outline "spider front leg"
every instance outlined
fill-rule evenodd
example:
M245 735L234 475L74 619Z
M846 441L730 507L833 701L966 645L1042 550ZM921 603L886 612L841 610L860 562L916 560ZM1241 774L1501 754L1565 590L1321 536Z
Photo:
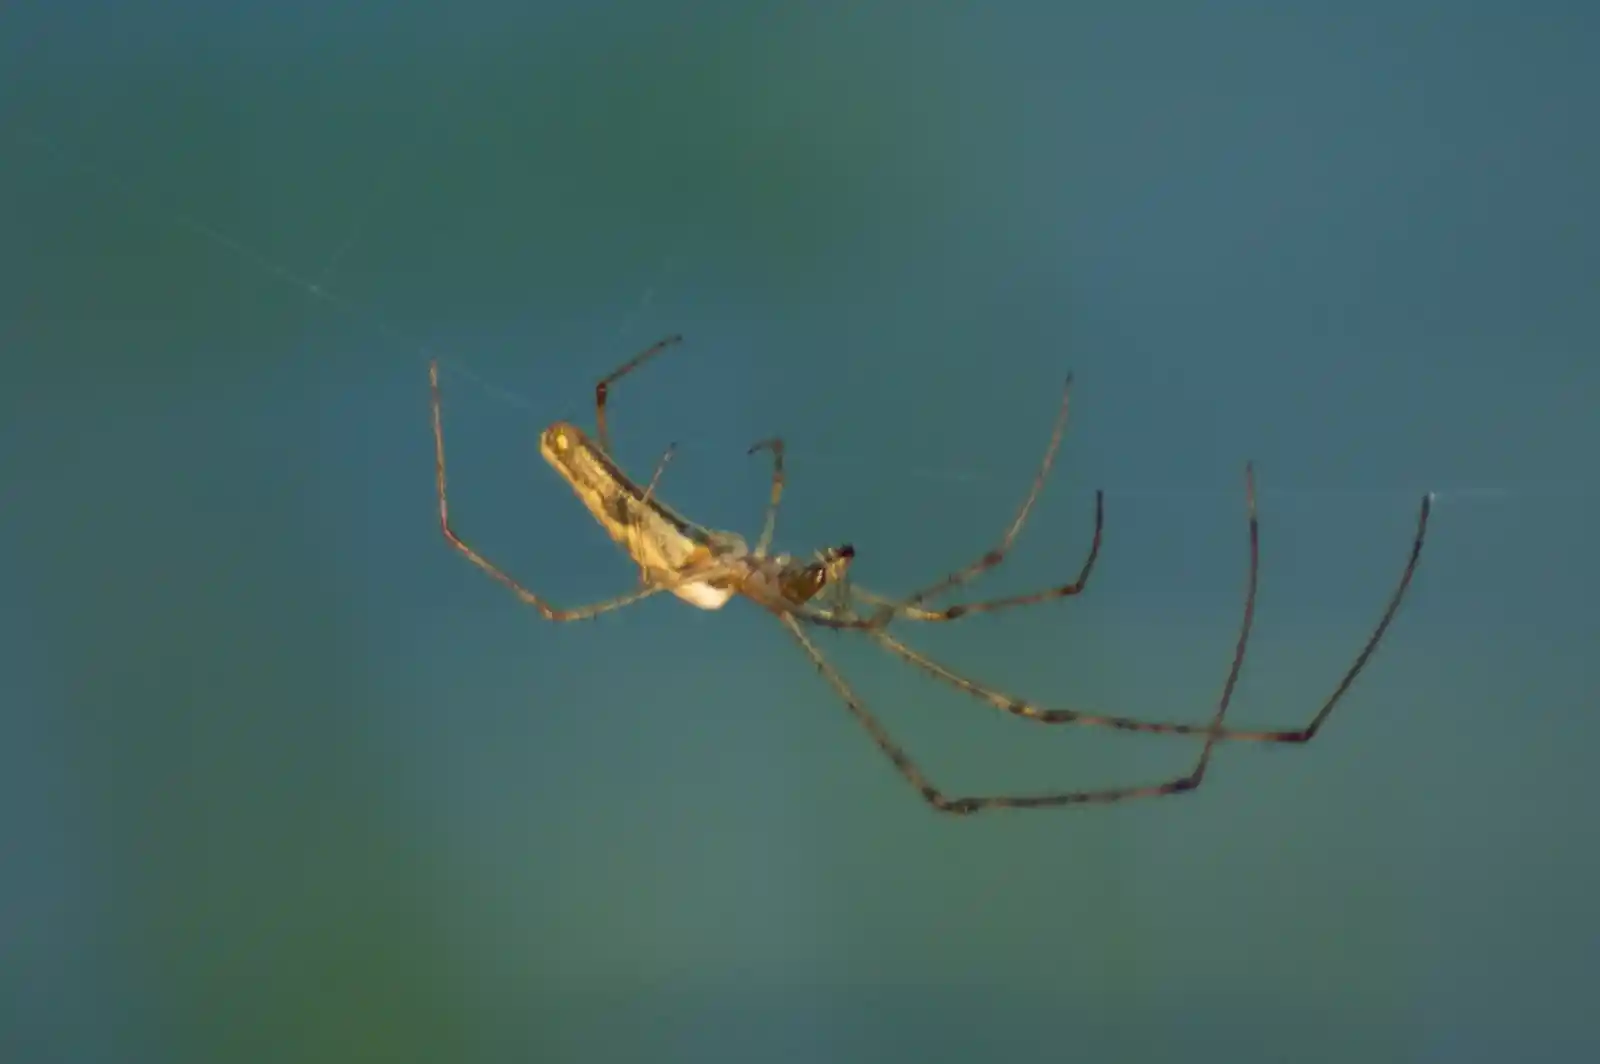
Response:
M1136 798L1159 797L1196 790L1204 779L1243 660L1237 654L1209 728L1206 740L1191 770L1186 774L1160 783L1019 795L999 794L951 797L936 786L897 742L806 634L795 613L778 613L779 619L857 721L899 773L935 811L955 815L965 815L993 808L1029 809L1113 803Z
M1259 564L1259 537L1252 467L1246 466L1246 486L1250 557L1243 615L1233 658L1209 724L1196 730L1204 732L1205 740L1194 765L1187 774L1159 783L1025 795L997 794L951 797L936 787L896 742L805 633L794 613L780 614L780 619L854 717L898 771L918 792L926 803L939 812L964 815L991 808L1026 809L1113 803L1136 798L1166 796L1196 790L1204 780L1215 745L1224 734L1223 724L1241 672L1254 617ZM975 696L992 700L1005 698L966 680L917 654L906 658L944 681ZM902 646L882 632L875 631L870 634L884 646Z
M1183 735L1206 735L1210 739L1298 745L1312 740L1372 657L1401 606L1418 567L1426 537L1432 498L1424 495L1407 562L1379 620L1359 652L1334 689L1305 725L1290 729L1256 729L1218 728L1216 722L1211 725L1153 721L1068 708L1045 708L969 678L898 641L881 629L867 633L883 648L931 676L999 710L1043 724L1077 724L1132 732ZM1253 472L1246 466L1249 535L1249 573L1243 620L1226 694L1231 694L1232 684L1243 661L1254 614L1259 556L1259 533Z

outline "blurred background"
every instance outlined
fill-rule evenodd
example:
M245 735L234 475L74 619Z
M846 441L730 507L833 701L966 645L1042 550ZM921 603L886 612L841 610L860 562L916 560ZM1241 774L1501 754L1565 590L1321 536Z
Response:
M0 10L0 345L6 365L0 408L0 1057L8 1061L1575 1060L1600 1050L1590 1008L1600 973L1595 827L1597 514L1600 20L1586 4L1013 4L73 3ZM1056 473L1016 551L982 588L1009 594L1070 580L1089 544L1095 487L1107 490L1106 548L1085 596L903 636L962 671L1042 702L1197 721L1210 712L1236 635L1246 560L1242 465L1258 462L1263 561L1256 635L1231 717L1240 725L1296 726L1321 703L1372 628L1406 558L1422 493L1440 493L1420 575L1384 646L1322 735L1308 748L1225 747L1198 794L1113 807L940 818L886 764L778 625L746 602L705 614L664 596L584 625L550 626L446 547L436 525L426 363L441 358L454 519L475 546L561 605L617 595L637 576L536 453L539 429L559 416L591 423L593 382L665 333L688 342L617 387L612 415L620 460L643 475L677 441L660 494L708 525L758 532L768 467L744 448L776 433L791 447L781 549L855 543L861 582L898 593L970 561L996 541L1033 477L1066 372L1076 373L1071 423ZM820 642L936 782L958 794L1156 781L1188 770L1191 742L1029 725L965 698L847 635Z

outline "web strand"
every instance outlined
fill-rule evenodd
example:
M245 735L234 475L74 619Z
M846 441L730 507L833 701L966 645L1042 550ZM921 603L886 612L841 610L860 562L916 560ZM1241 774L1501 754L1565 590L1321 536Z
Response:
M73 156L51 139L26 126L16 126L21 135L65 169L74 172L139 213L191 233L265 276L291 287L428 361L436 360L493 398L530 414L540 414L542 407L516 391L490 380L403 329L377 309L348 298L326 283L383 207L378 193L354 218L345 237L335 245L314 278L275 259L233 235L137 186L132 180ZM1597 490L1593 486L1553 483L1511 486L1467 484L1433 491L1434 504L1454 507L1512 505L1528 500L1592 498ZM1312 500L1386 499L1409 506L1416 493L1395 489L1298 487L1280 484L1272 492L1277 503ZM1138 485L1107 490L1107 498L1129 500L1211 500L1234 494L1220 482L1216 489L1158 485ZM913 479L950 484L990 485L1006 479L999 471L982 468L915 468L905 471ZM617 332L626 333L655 300L656 288L652 283L624 316ZM822 467L855 467L853 455L811 452L806 461ZM657 271L676 271L682 260L668 256ZM421 150L420 132L409 151ZM442 100L430 112L443 112Z

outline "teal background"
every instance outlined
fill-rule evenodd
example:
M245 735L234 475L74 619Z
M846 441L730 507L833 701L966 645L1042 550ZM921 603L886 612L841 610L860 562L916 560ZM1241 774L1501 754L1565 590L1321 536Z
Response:
M0 9L0 344L6 370L0 411L0 1058L10 1061L685 1060L1473 1061L1594 1059L1600 962L1595 801L1600 282L1600 16L1583 3L1095 4L93 4L77 1ZM1203 718L1227 667L1245 568L1241 464L1258 461L1264 561L1257 632L1232 718L1291 726L1314 710L1363 641L1403 563L1421 492L1441 493L1420 577L1386 644L1321 738L1305 749L1225 748L1197 795L1109 808L940 819L892 772L777 626L747 603L704 614L664 596L586 625L548 626L444 546L435 523L425 364L441 356L458 527L487 554L565 605L615 595L635 576L537 455L537 431L556 417L590 418L593 381L666 332L689 341L616 391L619 457L639 472L678 440L662 494L709 525L758 531L767 469L743 448L775 432L789 440L791 479L778 545L799 552L851 540L863 583L897 592L963 563L993 543L1029 482L1067 370L1078 380L1064 455L1028 532L985 590L1019 592L1075 574L1104 485L1108 542L1086 597L906 637L1012 693L1157 717ZM1188 767L1189 743L1026 725L964 698L846 636L823 645L935 779L957 793L1158 779Z

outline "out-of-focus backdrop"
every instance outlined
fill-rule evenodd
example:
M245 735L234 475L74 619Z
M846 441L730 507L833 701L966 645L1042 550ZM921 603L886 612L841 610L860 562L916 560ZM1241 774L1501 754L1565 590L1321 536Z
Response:
M1599 1050L1595 760L1600 241L1600 23L1589 4L829 5L190 3L9 3L0 14L0 343L5 367L0 426L0 1056L9 1061L1573 1060ZM958 668L1043 702L1201 720L1217 694L1237 627L1246 556L1242 463L1257 460L1264 554L1257 633L1233 714L1239 723L1294 725L1317 707L1365 638L1404 562L1422 493L1440 493L1422 571L1390 637L1322 737L1305 749L1224 748L1200 793L1110 808L941 819L894 774L777 625L746 603L703 614L665 596L586 625L550 626L445 547L436 525L426 363L441 357L455 518L479 549L564 605L620 593L637 577L536 454L543 424L590 416L594 381L662 334L689 340L614 392L619 457L642 474L676 440L661 494L709 525L757 531L768 474L746 445L777 433L791 446L781 548L854 542L863 583L904 591L987 550L1027 489L1068 370L1078 385L1058 472L992 593L1066 581L1088 547L1094 487L1107 489L1107 544L1081 599L906 635ZM995 713L845 636L821 642L932 776L956 794L1158 779L1187 769L1190 742L1034 726Z

